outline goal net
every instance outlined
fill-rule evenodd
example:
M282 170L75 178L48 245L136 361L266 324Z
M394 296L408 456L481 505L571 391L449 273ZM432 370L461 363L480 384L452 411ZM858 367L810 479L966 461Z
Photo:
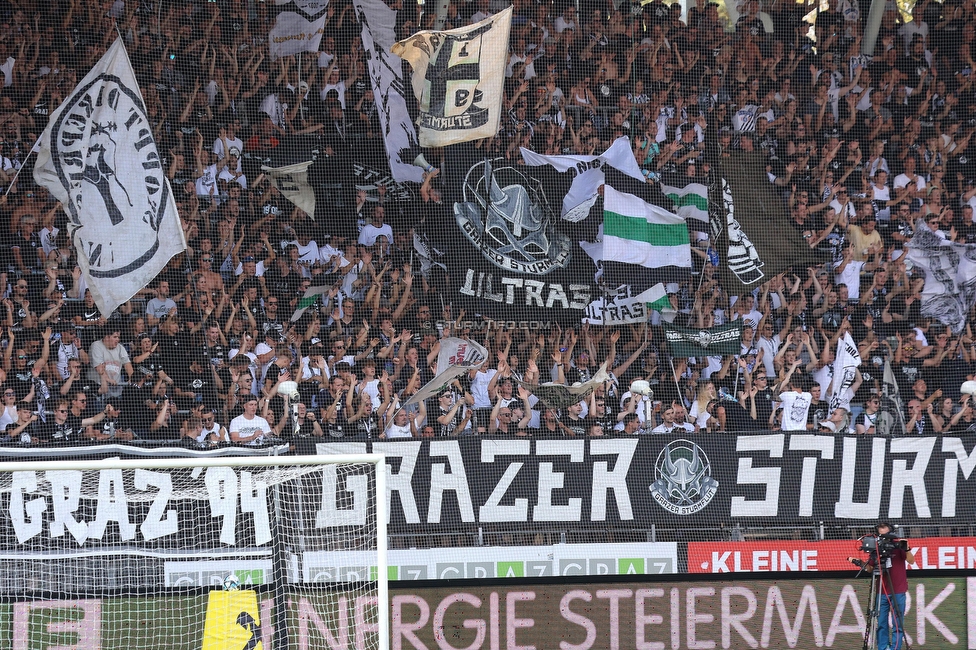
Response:
M385 500L376 496L387 493L381 455L342 456L74 461L0 464L0 646L17 650L50 648L216 650L385 649L389 646Z

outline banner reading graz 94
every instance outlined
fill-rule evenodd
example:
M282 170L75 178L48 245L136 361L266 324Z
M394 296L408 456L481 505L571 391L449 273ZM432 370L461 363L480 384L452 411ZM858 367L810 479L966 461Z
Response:
M399 532L466 529L494 523L507 525L520 522L572 524L580 527L617 525L690 527L727 525L812 524L822 521L874 524L881 517L902 525L970 522L976 507L976 489L970 483L976 463L973 444L954 437L894 438L788 434L778 432L760 435L711 435L682 439L654 436L584 439L494 439L472 437L446 440L363 443L309 443L306 453L359 453L370 451L386 454L391 468L388 486L392 493L392 530Z

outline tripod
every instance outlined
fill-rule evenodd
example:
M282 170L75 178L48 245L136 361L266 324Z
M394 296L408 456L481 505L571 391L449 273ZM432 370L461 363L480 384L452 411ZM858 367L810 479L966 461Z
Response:
M904 633L904 615L894 599L895 595L889 592L885 585L891 585L888 568L884 559L880 560L876 552L871 552L867 562L850 558L848 559L861 568L856 577L870 567L872 571L868 597L867 612L868 620L863 639L862 650L870 650L877 647L880 616L881 597L886 598L889 604L888 610L893 618L894 628L889 628L886 621L885 629L890 634L894 630L897 645L890 646L899 650L908 649L908 643Z
M872 553L869 560L873 565L862 561L857 565L861 568L855 577L858 577L868 566L873 566L866 609L867 613L867 623L863 639L862 650L870 650L877 647L875 642L876 640L878 621L877 611L879 602L878 597L878 593L882 578L881 570L878 566L876 553Z

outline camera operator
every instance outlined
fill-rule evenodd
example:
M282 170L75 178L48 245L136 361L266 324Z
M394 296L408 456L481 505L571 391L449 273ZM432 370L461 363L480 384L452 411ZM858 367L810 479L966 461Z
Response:
M878 650L901 650L903 646L906 596L908 590L907 573L907 565L914 563L914 557L907 539L900 539L893 534L890 524L881 521L876 527L881 558L881 583L878 588L878 617L877 634ZM872 570L879 557L873 552L866 569ZM889 625L889 613L892 619Z

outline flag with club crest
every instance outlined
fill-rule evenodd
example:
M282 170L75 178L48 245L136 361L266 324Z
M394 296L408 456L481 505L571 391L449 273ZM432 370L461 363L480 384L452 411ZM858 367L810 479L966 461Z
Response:
M46 188L65 208L69 236L77 252L78 264L101 314L106 317L154 279L170 259L187 248L175 202L152 131L152 124L122 39L118 38L51 116L38 144L38 154L34 169L34 181Z
M413 70L412 83L419 106L418 124L420 145L424 147L439 147L494 136L498 130L503 106L505 73L508 57L509 36L512 19L512 6L473 25L445 31L421 31L393 45L392 52L410 63Z

